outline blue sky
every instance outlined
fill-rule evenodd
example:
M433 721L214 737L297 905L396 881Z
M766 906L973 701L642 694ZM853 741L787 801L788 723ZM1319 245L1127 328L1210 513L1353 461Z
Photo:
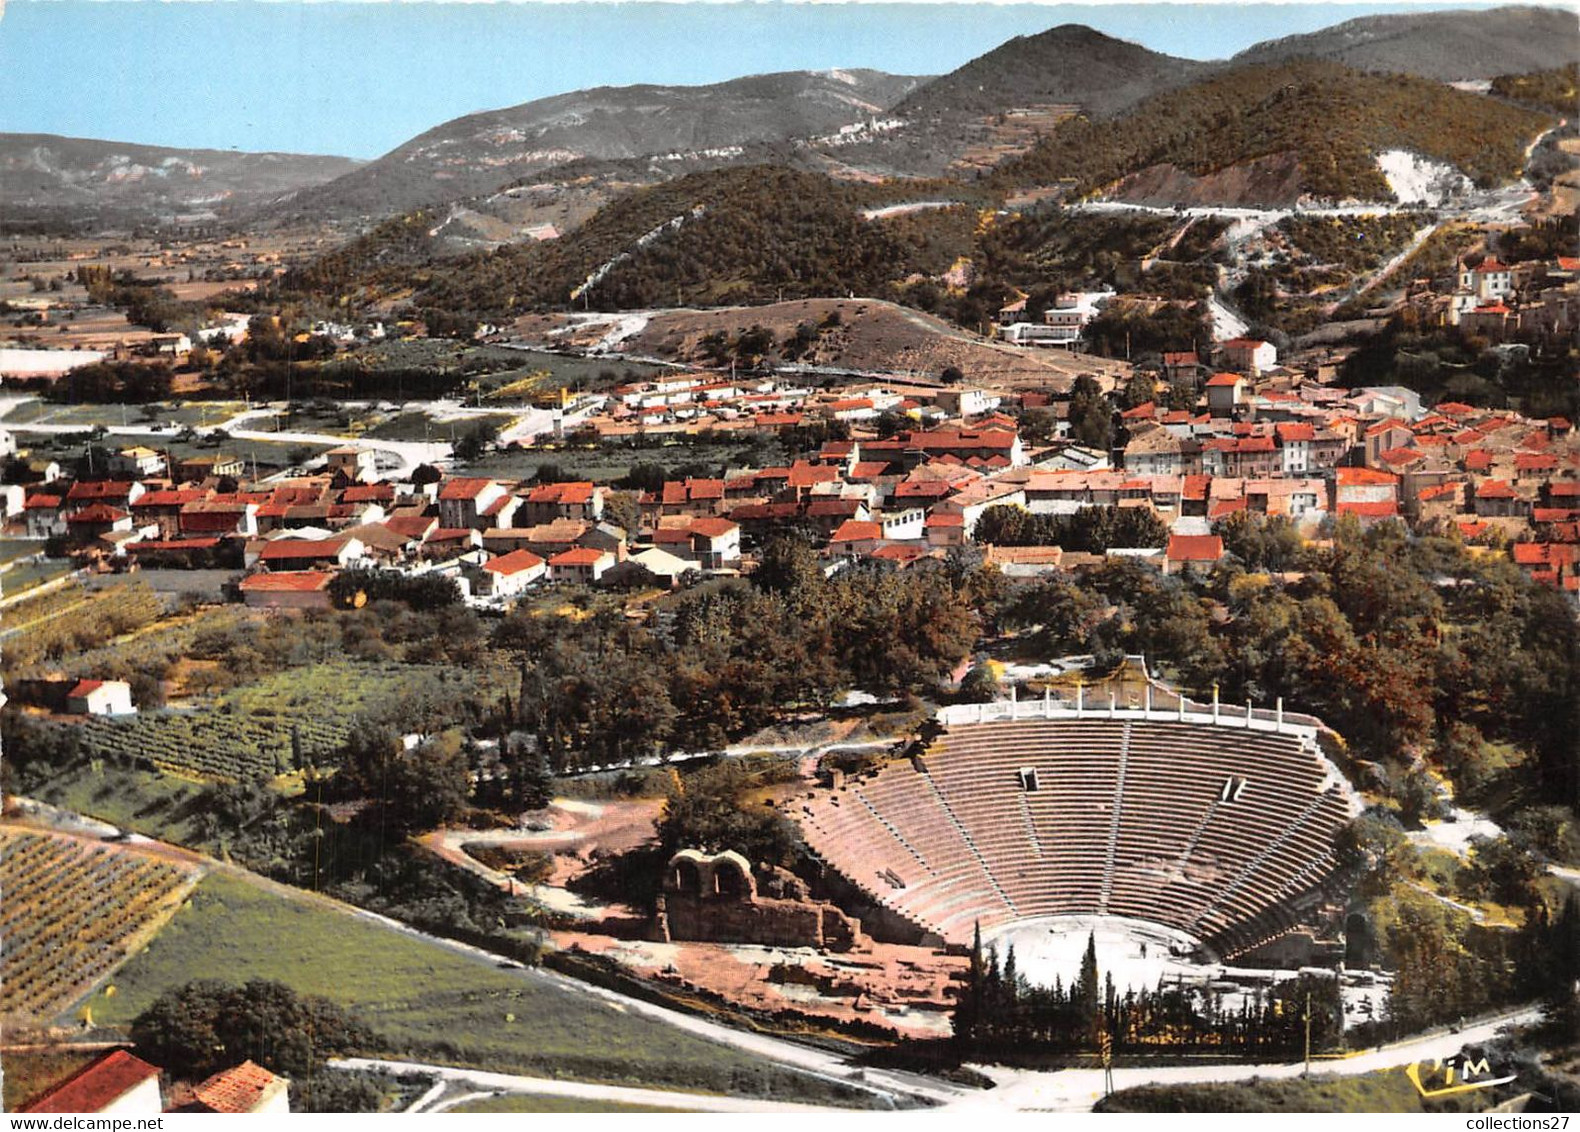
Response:
M1492 3L1196 4L723 3L350 3L283 0L0 0L0 131L52 133L162 145L378 156L419 132L456 116L586 87L644 82L706 83L764 71L864 66L900 73L944 73L1009 38L1069 22L1082 23L1167 53L1201 59L1225 57L1260 40L1314 29L1361 15L1426 8L1491 7Z

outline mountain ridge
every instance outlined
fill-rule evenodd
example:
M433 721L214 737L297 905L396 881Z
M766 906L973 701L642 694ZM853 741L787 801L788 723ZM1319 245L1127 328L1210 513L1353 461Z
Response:
M434 126L336 182L285 203L285 211L315 210L335 214L405 211L491 193L556 167L589 160L628 160L679 152L718 157L722 151L832 132L884 112L886 106L912 89L922 79L865 69L773 72L697 86L650 84L600 87L563 93L509 107L462 116Z
M1497 76L1553 69L1580 58L1580 19L1572 10L1532 5L1512 5L1478 11L1438 10L1359 17L1313 32L1263 41L1231 57L1231 64L1270 64L1305 58L1330 60L1361 70L1411 74L1444 82L1486 80Z
M181 211L195 208L238 207L333 179L358 167L357 160L338 156L163 146L43 133L0 133L0 206L16 209L53 209L100 206L135 211Z

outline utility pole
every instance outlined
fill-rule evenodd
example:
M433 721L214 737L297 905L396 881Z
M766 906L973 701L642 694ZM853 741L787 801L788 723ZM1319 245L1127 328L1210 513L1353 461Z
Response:
M1304 1016L1305 1036L1304 1047L1304 1066L1303 1077L1309 1078L1311 1055L1311 1023L1312 1019L1311 1006L1311 995L1309 989L1306 996Z

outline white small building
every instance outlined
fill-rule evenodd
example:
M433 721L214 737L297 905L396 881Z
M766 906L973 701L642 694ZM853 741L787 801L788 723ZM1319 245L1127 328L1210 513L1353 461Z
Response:
M1513 290L1512 272L1509 266L1502 263L1493 256L1489 256L1474 268L1461 264L1458 277L1458 290L1472 294L1478 302L1492 302L1507 297Z
M72 714L99 715L121 715L134 714L136 710L132 703L130 687L126 681L110 680L102 681L85 679L79 681L67 694L67 713Z
M522 592L531 584L544 578L548 571L547 563L542 557L525 549L518 549L489 560L482 565L479 591L481 595L499 598L512 597Z
M373 450L348 445L334 448L326 454L329 470L333 473L339 473L351 482L358 483L369 483L377 479L376 458Z
M1249 338L1235 338L1224 342L1222 346L1226 368L1249 375L1253 379L1277 364L1277 348L1268 342Z
M165 459L161 453L145 446L135 446L121 450L108 458L109 471L113 475L126 475L140 478L160 475L164 471Z
M103 1055L33 1100L19 1111L37 1114L61 1113L66 1114L99 1113L125 1118L157 1118L165 1110L159 1083L160 1069L122 1049L117 1049Z

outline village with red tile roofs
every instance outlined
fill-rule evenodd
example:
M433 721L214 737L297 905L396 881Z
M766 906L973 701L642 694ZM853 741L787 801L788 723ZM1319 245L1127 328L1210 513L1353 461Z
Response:
M548 452L622 436L629 421L674 449L702 430L725 430L731 438L837 432L784 466L727 468L722 476L665 479L644 491L590 481L548 482L445 473L442 459L395 477L379 470L377 442L339 445L323 453L316 472L250 479L240 458L175 458L149 444L105 451L103 479L69 475L28 448L10 458L15 482L4 486L10 528L21 537L52 540L83 569L229 567L240 599L256 607L327 608L333 574L361 570L453 577L469 601L501 607L535 584L673 588L708 575L749 573L757 550L775 535L798 529L814 537L831 572L862 558L908 567L980 543L985 559L1021 576L1090 564L1090 551L1033 555L977 536L978 520L994 506L1064 517L1086 508L1145 509L1160 519L1169 540L1103 548L1169 572L1190 563L1210 567L1226 553L1214 525L1239 512L1291 520L1306 537L1319 538L1325 522L1350 516L1364 527L1389 520L1456 537L1486 553L1502 554L1580 607L1580 447L1572 422L1445 400L1429 406L1405 386L1349 388L1334 384L1331 362L1280 365L1271 344L1241 337L1206 353L1169 353L1160 370L1119 384L1110 372L1083 375L1103 394L1118 397L1142 384L1163 392L1117 412L1112 446L1085 444L1070 435L1070 392L974 385L968 373L955 384L857 382L832 395L776 377L721 382L714 373L678 372L589 397L518 448ZM1173 409L1180 388L1201 390L1190 407Z

